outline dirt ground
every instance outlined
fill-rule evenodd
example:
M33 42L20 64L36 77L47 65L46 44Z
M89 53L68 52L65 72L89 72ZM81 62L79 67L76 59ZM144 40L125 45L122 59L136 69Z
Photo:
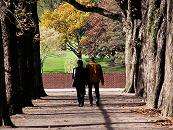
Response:
M12 116L12 120L18 128L15 128L15 130L173 130L173 125L162 126L157 124L156 121L163 119L162 117L157 114L150 115L149 113L144 114L136 113L135 111L140 109L145 108L145 104L143 98L137 98L132 94L123 93L122 89L104 89L100 90L101 96L101 103L99 107L94 104L92 108L89 104L88 97L86 94L85 100L86 98L84 107L78 107L76 97L76 93L74 89L49 90L45 90L49 96L41 98L41 99L33 101L34 107L28 107L23 109L24 114L19 114ZM6 128L2 127L1 130L8 130L13 128Z

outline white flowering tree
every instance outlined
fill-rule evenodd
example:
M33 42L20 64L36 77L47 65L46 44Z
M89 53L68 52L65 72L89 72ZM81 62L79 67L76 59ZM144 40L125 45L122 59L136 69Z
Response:
M43 70L43 64L46 58L47 58L54 53L55 53L59 50L61 49L61 35L62 37L61 33L58 32L53 29L43 28L41 28L40 31L40 44L41 42L40 46L41 50L40 48L41 60L42 68Z

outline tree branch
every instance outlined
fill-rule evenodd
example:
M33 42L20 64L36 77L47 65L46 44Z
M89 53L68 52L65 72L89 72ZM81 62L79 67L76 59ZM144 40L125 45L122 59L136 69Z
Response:
M109 18L115 20L122 21L122 15L117 13L114 13L99 7L87 6L83 5L79 3L75 0L63 0L66 2L70 4L76 8L77 9L81 11L88 12L92 12L97 13L101 15Z
M78 51L77 50L74 46L69 43L65 44L69 47L69 51L70 50L77 55L78 55Z

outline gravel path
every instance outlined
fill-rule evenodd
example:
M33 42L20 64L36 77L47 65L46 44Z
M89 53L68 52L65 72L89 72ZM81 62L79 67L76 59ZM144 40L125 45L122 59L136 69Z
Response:
M14 129L17 130L74 130L173 130L173 127L169 126L160 126L155 123L156 119L157 120L162 118L158 116L149 116L136 113L132 112L131 110L145 106L144 100L141 98L137 98L132 94L122 93L122 89L109 89L101 90L101 105L98 107L94 104L92 108L89 104L88 97L86 94L85 100L86 98L84 107L78 107L76 99L76 93L73 89L66 91L47 91L48 97L45 97L38 100L33 101L35 107L30 107L24 108L24 114L20 114L12 116L13 122L19 127ZM2 130L6 130L11 128L0 128Z

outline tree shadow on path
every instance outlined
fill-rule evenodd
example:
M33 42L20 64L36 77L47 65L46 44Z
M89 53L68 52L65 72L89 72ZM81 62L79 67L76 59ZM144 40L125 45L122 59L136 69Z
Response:
M36 117L40 118L41 119L46 117L47 119L52 117L53 115L53 118L57 118L60 114L61 115L67 116L65 115L77 116L86 114L88 115L92 115L92 113L95 113L97 115L101 114L104 120L105 121L95 122L75 123L69 124L71 123L61 124L55 124L35 125L37 124L29 125L25 124L25 125L20 124L19 128L51 128L80 127L87 127L92 126L97 128L97 126L103 126L108 130L112 130L116 129L112 126L115 125L122 124L131 124L135 125L136 124L147 124L156 123L152 121L149 121L151 122L136 120L138 121L123 121L114 119L114 121L111 120L113 114L123 113L127 114L131 113L128 109L128 111L124 109L121 110L121 107L132 107L141 106L145 105L145 103L140 101L141 102L136 101L135 103L133 102L128 102L128 100L133 100L137 99L133 96L119 95L111 95L113 96L107 95L103 95L102 98L103 100L100 101L100 106L99 104L98 109L92 108L95 110L99 110L97 111L82 111L82 108L79 114L77 111L68 111L61 112L57 111L52 113L51 112L47 113L31 113L33 112L24 114L24 116L28 119L33 119ZM74 100L75 96L67 96L69 97L61 96L50 96L39 100L37 105L39 106L33 107L33 109L36 108L35 110L36 110L43 107L44 108L57 108L62 107L60 108L67 107L65 108L71 107L69 108L77 107L75 103L71 104L70 100ZM60 104L54 104L54 101L60 101L66 100L67 102ZM86 109L88 109L88 108L92 110L93 109L86 105ZM50 103L50 101L53 101L51 104L47 104L46 102L48 102ZM45 104L43 106L42 102L43 102L45 101ZM115 117L113 118L116 118L116 114ZM41 104L38 103L41 102ZM115 101L118 100L120 101Z

